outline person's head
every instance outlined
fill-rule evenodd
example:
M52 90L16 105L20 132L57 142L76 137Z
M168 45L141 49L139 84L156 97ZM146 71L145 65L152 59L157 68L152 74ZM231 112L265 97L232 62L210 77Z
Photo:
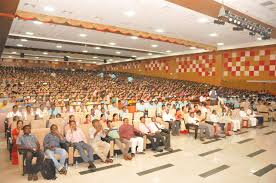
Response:
M105 113L105 109L103 108L101 108L101 113Z
M194 117L194 112L190 112L189 115L192 117Z
M29 112L31 112L31 106L27 105L26 107L26 111Z
M23 126L23 133L27 135L29 135L31 132L31 126L30 125L27 125Z
M61 118L61 114L59 112L56 116L56 118Z
M94 115L95 113L95 109L93 108L89 111L91 112L89 113Z
M69 117L69 121L74 120L75 120L75 116L74 115L70 115Z
M69 123L70 128L74 130L76 130L76 121L74 120L70 120Z
M23 125L23 121L22 120L18 120L17 123L17 129L22 129Z
M42 110L44 110L44 104L40 104L40 107L38 107Z
M51 109L54 110L55 108L55 103L52 103L51 105Z
M143 115L141 118L140 116L140 121L141 123L145 123L145 117Z
M93 121L92 119L92 124L95 129L99 129L101 126L101 125L98 119L94 119Z
M117 113L114 113L112 118L114 122L115 121L118 121L119 120L118 115Z
M57 133L58 131L58 126L56 124L52 124L50 127L51 134L52 133Z
M217 115L217 111L215 109L214 111L213 109L212 114Z
M169 109L167 107L165 111L168 115L169 112Z
M18 110L18 105L14 105L12 109L14 111L12 112L17 112Z
M122 109L124 112L128 109L126 107L125 105Z
M240 107L240 110L243 111L244 111L244 107Z
M14 122L16 122L20 119L19 118L18 116L14 116L13 119Z
M156 122L156 117L151 117L151 121L154 122Z
M2 106L6 106L8 103L8 101L7 100L3 100L2 104L4 105Z
M197 116L201 116L201 114L202 114L200 110L199 109L196 113Z
M85 116L86 120L91 120L91 115L88 114Z
M128 118L124 118L123 121L124 124L128 124L129 122Z

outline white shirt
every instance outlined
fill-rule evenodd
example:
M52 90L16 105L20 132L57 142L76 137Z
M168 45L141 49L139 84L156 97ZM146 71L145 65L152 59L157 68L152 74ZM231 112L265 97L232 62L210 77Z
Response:
M201 103L202 102L205 102L206 101L206 97L202 96L201 95L199 99Z
M198 125L198 122L197 122L195 117L193 117L189 116L187 120L187 123L190 124Z
M247 116L246 112L244 111L240 111L240 115L242 118L246 118Z
M174 121L175 120L175 116L174 118L170 113L164 112L163 113L162 117L163 121Z
M18 111L15 112L15 113L12 111L7 114L7 118L13 118L15 116L22 117L22 113Z
M161 124L153 122L150 122L147 126L150 130L152 133L160 132L162 130L159 130L164 128ZM157 127L158 125L158 129Z
M214 114L211 114L209 119L211 122L215 122L215 123L219 122L219 116Z
M142 133L146 134L151 133L150 129L143 123L139 123L139 129Z
M37 115L41 118L43 118L48 115L48 111L45 107L43 110L43 111L39 108L38 108L35 113Z

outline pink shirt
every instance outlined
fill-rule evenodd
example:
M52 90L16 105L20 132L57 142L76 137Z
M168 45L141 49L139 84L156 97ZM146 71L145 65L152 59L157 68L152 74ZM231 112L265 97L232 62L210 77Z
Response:
M71 129L67 130L66 135L66 140L72 143L77 143L82 141L86 143L87 143L87 142L86 138L84 134L80 128L77 128L76 131L72 131Z

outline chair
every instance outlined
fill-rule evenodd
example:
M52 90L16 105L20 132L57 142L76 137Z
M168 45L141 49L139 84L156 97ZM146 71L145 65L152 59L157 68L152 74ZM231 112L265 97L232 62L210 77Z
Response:
M153 117L157 117L156 116L157 109L155 108L149 108L148 111L148 116L149 118Z
M144 112L135 112L134 115L133 120L140 120L140 117L144 116Z
M133 119L133 114L131 113L126 113L124 117L125 118L126 118L131 122Z
M44 120L34 120L32 121L31 122L31 128L34 129L46 128L46 121Z

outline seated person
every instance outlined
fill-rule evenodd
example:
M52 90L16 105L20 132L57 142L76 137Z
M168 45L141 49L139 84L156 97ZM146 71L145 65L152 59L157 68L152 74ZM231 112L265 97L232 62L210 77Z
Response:
M23 120L26 121L31 122L29 121L34 120L34 112L33 114L32 109L30 105L27 105L26 107L26 111L23 112Z
M169 113L169 109L167 109L163 112L162 117L163 121L168 122L170 125L171 130L172 128L172 135L174 136L179 135L180 127L180 121L176 121L174 116L173 116Z
M88 124L92 123L91 115L89 114L88 113L85 117L85 122L84 120L83 124Z
M252 127L256 127L257 123L256 112L255 112L251 109L249 108L247 111L247 116L248 114L250 124Z
M19 152L25 157L26 163L26 172L28 175L28 180L30 181L32 180L37 181L38 179L37 173L41 170L41 168L44 158L44 154L40 149L40 145L37 139L34 135L31 134L31 126L29 125L25 125L23 128L23 135L19 136L16 143L18 147ZM37 157L36 162L35 164L32 164L33 157Z
M206 116L202 114L200 110L199 109L196 113L196 119L199 123L199 127L198 128L200 131L200 140L205 140L203 139L204 133L205 131L205 135L207 138L211 138L214 137L214 129L213 125L211 125L205 122Z
M109 120L108 120L107 124L108 128L106 133L107 133L108 137L111 138L120 149L122 153L125 160L131 160L132 158L133 157L129 156L128 152L129 150L129 146L130 148L131 144L130 142L123 142L119 135L118 128L115 123L117 122L113 122Z
M122 142L127 143L131 143L131 152L132 157L134 157L136 152L136 147L138 146L137 150L137 154L144 154L143 149L144 141L142 137L142 133L138 130L134 128L134 126L129 124L129 120L126 118L123 119L123 124L120 126L119 131L120 138Z
M128 110L126 106L124 106L121 111L120 110L119 116L121 120L125 118L128 113Z
M92 122L92 127L89 128L89 136L90 144L92 147L94 151L100 158L104 163L112 163L113 161L114 160L110 159L107 157L110 150L110 144L102 140L101 138L105 138L106 137L106 133L104 131L102 126L99 121L100 120L94 119Z
M163 143L164 147L165 150L170 152L174 150L171 149L171 147L170 132L166 129L164 127L160 122L157 122L156 117L153 117L152 116L151 121L147 126L151 132L152 133L153 133L158 136L159 136L163 137L161 139Z
M152 147L152 150L155 151L159 152L163 152L163 149L158 148L161 143L162 140L161 140L163 137L152 132L151 131L146 125L145 122L145 117L140 117L139 129L143 134L147 136L147 139L149 139L151 143Z
M219 119L220 119L218 115L216 110L213 110L212 113L209 118L210 121L215 128L216 129L215 131L215 135L219 135L223 132L222 128L223 130L225 123L220 123Z
M69 123L70 128L67 130L66 135L66 140L69 142L73 144L74 148L76 148L79 152L80 155L84 162L88 163L89 164L88 168L90 169L94 169L96 168L93 162L94 162L93 153L92 147L88 144L85 136L81 129L77 127L76 122L73 120L72 119ZM86 150L87 154L85 152Z
M199 123L197 119L195 117L194 112L191 111L189 114L188 119L187 117L186 128L188 131L189 132L190 127L194 127L195 129L195 139L197 138L198 130Z
M17 124L16 128L13 129L11 133L12 139L12 163L13 165L17 165L18 163L18 159L17 148L18 150L16 142L19 135L22 132L23 122L22 120L18 120L16 126Z
M48 112L44 105L45 104L40 104L39 108L36 110L35 114L39 116L40 119L42 119L48 116Z
M242 121L240 114L240 110L237 108L232 108L232 111L231 120L233 124L233 131L235 132L240 131L241 127L241 119Z
M61 147L61 143L65 143L65 140L63 136L59 133L57 124L56 126L54 123L50 128L50 133L47 134L44 138L43 144L44 146L45 154L51 159L52 159L56 168L60 174L67 174L67 171L65 167L65 161L67 157L67 152L63 149ZM55 154L58 154L60 157L60 162L55 158Z

